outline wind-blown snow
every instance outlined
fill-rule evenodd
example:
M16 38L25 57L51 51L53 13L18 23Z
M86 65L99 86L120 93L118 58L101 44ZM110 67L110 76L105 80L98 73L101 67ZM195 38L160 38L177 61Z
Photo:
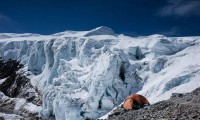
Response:
M116 35L110 28L104 27L100 27L93 30L77 32L73 31L68 31L51 35L42 35L22 34L18 35L8 34L4 35L0 34L0 42L0 56L3 60L14 59L19 61L25 65L24 72L31 79L31 83L43 93L43 107L41 111L41 116L47 119L54 115L59 120L65 119L73 120L82 119L87 117L95 119L103 115L118 105L131 93L139 93L147 97L150 101L152 103L169 98L173 92L189 92L200 86L199 76L200 68L200 44L199 46L200 37L167 37L160 35L155 35L143 37L136 37L134 38L122 35ZM30 107L34 109L34 106Z

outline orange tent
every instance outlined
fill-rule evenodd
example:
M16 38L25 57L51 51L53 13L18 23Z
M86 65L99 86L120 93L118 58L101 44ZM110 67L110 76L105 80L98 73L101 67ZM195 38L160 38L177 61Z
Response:
M150 104L147 99L143 96L138 94L133 94L131 95L127 98L123 104L123 107L127 110L133 110L131 109L136 110L137 110L144 107L145 106L150 105Z

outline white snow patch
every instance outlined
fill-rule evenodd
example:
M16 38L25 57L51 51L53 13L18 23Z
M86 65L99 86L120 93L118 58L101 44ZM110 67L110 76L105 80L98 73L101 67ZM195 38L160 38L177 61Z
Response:
M23 117L13 114L9 114L1 113L0 111L0 116L1 116L6 120L21 120L22 118Z
M8 78L3 78L5 79L0 79L0 84L1 84Z
M16 101L15 108L14 108L16 111L20 109L26 102L26 99L17 99Z
M31 112L36 113L40 112L42 108L41 106L38 106L31 103L29 103L25 104L25 106L23 108Z

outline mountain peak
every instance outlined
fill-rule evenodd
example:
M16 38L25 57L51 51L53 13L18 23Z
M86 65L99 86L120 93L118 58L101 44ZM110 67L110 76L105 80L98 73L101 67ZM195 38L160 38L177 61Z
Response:
M111 28L105 26L101 26L96 28L92 30L91 30L83 36L87 37L97 35L113 35L114 37L115 33Z

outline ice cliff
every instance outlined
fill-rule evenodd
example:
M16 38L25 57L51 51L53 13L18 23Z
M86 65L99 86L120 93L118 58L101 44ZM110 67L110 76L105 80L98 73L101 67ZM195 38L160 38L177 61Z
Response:
M12 59L19 61L24 66L23 70L25 75L30 79L32 85L42 93L43 99L42 109L40 113L43 118L47 119L53 116L58 120L76 120L88 118L92 118L95 119L103 115L118 105L131 93L139 93L147 97L151 103L170 98L171 94L174 92L189 92L200 86L199 76L200 68L200 37L167 37L160 35L155 35L139 37L130 37L123 35L116 35L112 29L105 27L101 27L88 31L82 31L78 32L74 31L67 31L50 35L26 34L18 34L0 33L0 57L5 61Z

